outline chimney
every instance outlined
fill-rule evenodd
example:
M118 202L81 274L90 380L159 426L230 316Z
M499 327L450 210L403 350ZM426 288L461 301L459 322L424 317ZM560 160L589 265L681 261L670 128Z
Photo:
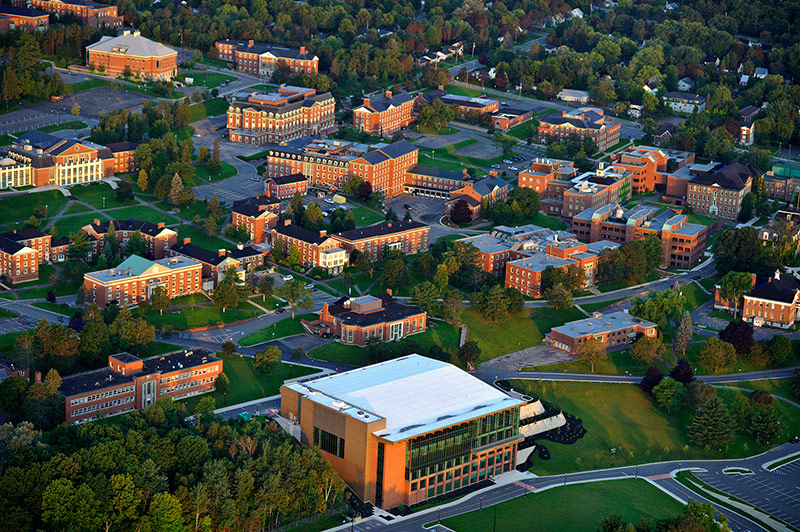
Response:
M99 219L94 219L93 222L94 225L100 225L100 223Z
M254 40L250 40L249 39L248 44L249 47L253 47L254 45Z
M755 286L757 277L755 273L754 273L752 274L751 275L751 286L753 287Z
M14 229L13 232L16 236L17 233L17 229Z
M236 245L238 250L243 250L244 245L240 243Z
M439 85L438 88L438 90L442 91L444 90L444 86L443 85Z
M221 257L225 257L227 253L226 249L218 249L218 256Z
M490 176L496 177L498 174L497 170L490 170L489 175Z
M392 296L393 294L392 289L388 288L387 287L386 292L389 296Z
M258 205L258 207L257 207L259 212L264 211L266 210L267 206L262 204L263 205Z
M462 170L462 174L465 176L469 175L468 174L468 172L467 168L465 168Z
M363 106L369 106L370 102L370 99L365 97L363 100Z
M323 238L327 236L327 231L325 230L320 230L319 233L320 238Z
M284 220L284 226L290 226L291 224L291 220L292 219L288 218Z
M183 239L183 244L186 245L190 243L191 243L191 238L188 237Z
M35 383L40 383L42 382L41 371L36 371L34 375L35 381Z
M778 281L779 279L780 281L780 271L776 269L776 271L774 275L774 280Z
M392 92L391 90L387 90L385 93L385 98L387 99L391 99L392 97Z
M299 52L301 55L306 54L306 48L303 46L301 46L299 50L301 51Z
M165 223L163 222L161 222L157 224L157 228L159 229L163 229L165 227Z

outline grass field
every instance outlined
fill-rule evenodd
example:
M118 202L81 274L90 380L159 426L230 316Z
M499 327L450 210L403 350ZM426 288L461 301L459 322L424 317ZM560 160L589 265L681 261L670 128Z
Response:
M242 346L251 346L270 341L275 339L302 333L304 332L301 322L302 319L311 320L317 319L317 315L313 314L306 314L296 315L294 319L290 318L291 314L287 312L287 318L277 322L245 337L236 342Z
M71 205L67 209L64 214L67 215L74 214L78 214L82 213L91 212L91 208L81 203L73 201Z
M550 452L550 460L535 459L531 471L544 475L621 466L651 461L706 458L715 459L749 456L761 448L750 434L743 431L737 432L736 438L725 451L699 449L688 439L687 430L695 414L687 407L671 414L657 407L638 386L625 384L558 382L514 381L515 388L524 393L532 393L559 408L580 418L587 431L586 435L573 445L542 441ZM783 417L785 429L777 443L800 431L800 410L776 401L775 408ZM747 400L747 392L721 389L717 392L730 408L739 398ZM617 449L614 455L610 449Z
M531 120L528 120L509 129L507 133L521 140L526 140L529 138L531 130Z
M627 350L608 352L606 358L599 361L594 364L594 374L620 375L625 374L626 371L633 375L644 375L647 371L649 365L638 361L632 358ZM590 373L590 366L585 362L578 360L565 362L525 368L522 368L527 371L557 372L570 373ZM662 367L662 371L668 372L667 367Z
M351 209L357 226L367 226L376 224L384 221L384 216L360 206Z
M692 311L697 308L698 308L712 298L712 296L706 293L695 283L690 283L681 287L681 293L686 299L684 306L684 310Z
M208 217L207 204L201 201L196 201L194 204L188 207L179 207L180 212L175 215L187 221L193 221L195 216L199 216L203 221ZM168 212L172 210L173 206L164 201L155 204L156 207ZM223 217L230 213L230 209L220 205L220 209Z
M196 306L193 311L190 307L165 311L162 317L158 311L149 311L145 315L148 322L158 328L164 325L170 325L176 330L184 330L194 328L226 323L253 318L259 315L260 312L228 310L224 313L220 310L214 307L204 307Z
M64 123L51 125L38 128L38 130L47 133L52 133L58 131L69 129L76 130L85 128L89 126L85 123L80 121L70 121Z
M458 130L452 127L446 125L441 128L437 129L432 127L424 126L420 124L415 124L410 128L414 131L418 133L430 135L448 135L453 134L458 132Z
M153 341L148 344L142 349L138 353L141 357L145 358L181 350L183 347L179 345L156 341Z
M368 275L361 273L353 273L352 277L357 287L363 292L373 283L375 279L368 276ZM347 294L347 288L342 278L327 281L327 283L330 287L342 293Z
M485 532L491 530L522 532L595 532L599 521L604 517L611 514L621 515L625 521L637 523L642 519L656 520L675 517L681 512L682 504L643 479L625 479L563 486L549 489L540 493L533 493L500 504L495 508L489 507L443 520L442 524L456 532Z
M715 223L719 219L708 216L700 214L693 213L688 215L687 214L689 223L693 223L707 226Z
M286 379L312 374L318 372L312 368L280 363L268 376L254 369L252 359L235 355L216 354L223 359L223 371L230 380L230 385L227 397L218 390L209 396L215 398L217 408L244 402L277 394L281 386ZM203 396L196 396L183 400L191 413L199 401Z
M433 158L426 154L420 153L418 157L418 162L420 166L424 166L460 172L465 166L464 164L450 160L442 159L438 157ZM472 165L467 165L467 167L475 167Z
M135 199L132 199L121 202L117 199L116 191L112 190L111 187L104 183L99 183L86 186L76 186L71 188L70 191L73 197L90 205L98 209L121 207L132 205L137 203Z
M587 312L591 313L593 312L602 310L612 305L624 300L626 298L620 298L602 302L586 303L582 303L578 302L576 303Z
M800 399L793 395L791 385L791 379L770 379L764 380L741 382L732 382L724 385L745 389L765 391L775 396L783 397L792 401L800 403Z
M59 212L67 204L67 199L59 190L49 190L47 191L13 196L0 199L0 223L5 223L23 221L28 220L33 213L33 210L41 204L47 206L49 215L54 215Z
M701 278L698 282L707 290L713 293L715 290L715 285L721 278L720 274L716 274L702 279Z
M355 365L361 366L373 363L367 359L365 349L354 345L348 345L337 342L333 342L316 348L308 352L309 357L336 363ZM413 341L425 349L435 344L454 355L458 347L459 337L459 330L437 320L437 326L428 328L425 332L413 335L400 341L401 344Z
M66 316L71 317L78 313L79 309L71 307L65 304L52 303L48 302L37 302L32 304L32 306L60 314Z
M229 103L223 98L215 98L205 102L203 102L196 104L190 106L190 114L189 123L222 114L228 109Z
M216 236L207 236L205 230L201 227L191 224L185 224L173 229L179 232L179 239L187 238L191 238L191 242L205 248L213 250L232 247L234 245Z
M25 289L18 292L19 299L30 299L45 298L48 291L52 290L57 297L75 294L83 282L71 283L63 282L54 287L53 285L43 285Z
M155 98L178 99L184 97L183 93L176 91L169 97L162 96L158 94L151 88L146 86L130 84L122 84L109 80L94 78L76 83L67 85L66 93L71 94L91 90L96 88L107 87L123 90L141 93Z
M533 309L525 309L516 315L501 323L494 323L487 320L474 308L467 308L463 314L463 321L469 329L469 339L477 341L482 350L480 358L480 363L524 348L541 344L545 335L553 327L585 317L580 311L573 307L564 311L558 311L549 307ZM513 330L513 334L508 333Z
M207 165L198 163L194 164L194 175L186 181L186 184L190 186L197 186L229 178L237 174L237 171L235 167L227 163L222 162L220 172L212 172Z
M16 137L8 134L2 134L4 135L0 135L0 146L4 146L9 145L14 141Z
M471 97L475 97L480 96L485 93L479 90L450 84L445 87L445 92L451 94Z
M247 87L247 90L258 91L270 91L276 88L276 85L268 84L257 84Z
M634 281L617 281L609 283L603 284L597 286L599 291L605 293L637 285L641 283ZM663 276L659 273L654 271L647 275L644 282L649 282L657 280Z
M193 78L193 82L190 86L200 86L210 88L218 87L222 81L233 81L237 79L233 76L215 72L189 72L184 75Z
M157 224L163 222L169 225L177 223L179 220L172 216L162 212L150 206L142 205L135 205L105 212L115 219L124 220L133 218Z
M16 332L0 335L0 353L7 354L14 352L15 343L18 337L24 334L27 331L20 331Z
M54 224L55 234L59 237L68 236L72 233L78 232L84 225L91 224L96 219L103 221L109 220L109 217L98 213L88 213L86 214L71 216L65 216L57 219Z

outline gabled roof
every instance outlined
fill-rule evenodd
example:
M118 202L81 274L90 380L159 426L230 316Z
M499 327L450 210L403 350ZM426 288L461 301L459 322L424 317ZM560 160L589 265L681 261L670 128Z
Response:
M496 188L510 188L510 184L507 182L497 177L491 176L475 182L473 185L473 190L484 197L488 195Z
M24 228L22 229L18 229L11 231L0 233L0 237L2 237L19 242L25 240L37 238L42 238L48 236L46 233L34 228Z
M796 291L800 289L800 282L795 278L788 274L781 274L777 271L775 276L770 280L754 287L747 296L760 299L789 303L794 301Z
M357 228L350 230L335 233L334 236L351 241L354 241L399 233L406 231L428 227L423 223L411 220L400 220L396 221L385 222L370 226Z
M279 198L267 195L259 195L259 196L248 198L244 200L235 200L232 207L232 211L245 216L252 217L257 217L269 211L266 209L260 209L261 206L280 205L281 201Z
M694 178L690 183L710 186L717 185L723 188L729 189L740 190L744 189L747 181L751 177L755 175L755 172L739 162L735 162L727 164L721 163L713 168L710 172L701 174Z
M112 143L105 146L113 153L117 153L127 151L134 151L140 144L128 141L124 141L122 142Z
M36 251L14 240L2 237L0 237L0 251L10 255L13 255L25 249L30 249L30 251Z
M322 236L317 232L311 231L295 225L279 225L274 230L280 235L284 235L311 244L320 244L330 237L326 235Z
M108 36L104 36L96 43L86 46L87 50L110 53L116 53L130 56L149 57L166 57L174 54L177 55L176 51L160 43L150 40L135 33L128 33L116 37Z
M229 256L230 256L237 260L245 257L249 257L263 255L264 252L255 248L251 246L243 246L241 249L237 248L228 251Z
M108 232L110 222L114 224L115 231L139 231L143 234L154 237L165 231L170 231L174 232L173 230L165 227L160 227L156 224L136 219L129 219L125 220L120 220L102 221L98 224L94 223L90 224L95 233L100 234L104 234Z
M301 173L295 173L293 174L285 175L274 177L267 178L266 181L271 181L277 185L285 185L309 180L306 176Z
M407 170L407 173L412 174L456 180L464 180L465 176L464 172L453 171L436 168L414 165Z
M387 110L393 107L399 107L403 104L411 101L414 99L408 93L402 92L395 95L393 94L391 98L386 98L385 94L380 96L371 96L367 98L370 102L366 105L362 104L354 110L365 109L379 113Z
M400 140L379 149L379 151L388 157L394 159L418 150L418 148L406 140Z
M132 255L124 260L116 269L124 271L130 269L130 274L133 276L137 276L146 272L153 264L153 262L137 255Z
M32 8L11 6L4 5L0 7L0 15L8 15L26 17L45 17L49 16L48 13L43 12Z
M219 255L219 253L204 248L192 243L179 243L172 246L170 249L174 252L207 264L210 264L216 266L223 262L227 259L227 252L223 255Z

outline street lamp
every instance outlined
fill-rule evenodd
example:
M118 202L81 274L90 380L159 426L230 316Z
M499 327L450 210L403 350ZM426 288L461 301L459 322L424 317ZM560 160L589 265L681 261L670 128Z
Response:
M482 505L483 497L481 494L480 499L480 503L479 510L482 510Z

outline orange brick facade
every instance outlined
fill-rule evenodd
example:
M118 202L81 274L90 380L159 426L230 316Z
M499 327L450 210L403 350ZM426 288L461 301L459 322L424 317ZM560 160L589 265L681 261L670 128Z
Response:
M591 338L599 339L607 348L611 348L632 343L639 335L653 337L657 335L656 324L639 320L642 324L626 320L619 326L606 321L606 317L599 313L595 313L594 317L579 321L596 326L600 330L587 334L570 332L570 324L552 329L550 335L550 342L552 346L572 354L577 353L580 344Z
M612 156L611 161L614 166L623 168L632 174L632 189L637 193L654 190L656 185L666 185L668 176L667 165L671 155L678 155L672 158L676 160L678 170L687 164L694 164L695 154L688 152L670 152L656 148L641 146L637 147L630 147L623 151Z
M372 134L382 136L388 136L392 135L404 127L408 126L414 119L413 113L414 101L408 94L393 95L391 91L387 91L382 98L364 98L362 105L353 110L353 126L360 130Z
M104 37L97 43L87 46L86 51L86 66L113 76L120 76L128 70L134 75L146 79L169 81L177 74L177 51L149 40L141 36L137 30L132 33L125 32L119 37Z
M47 31L49 28L49 15L26 7L4 6L0 6L0 35L9 31Z
M104 26L110 28L121 28L123 24L123 18L118 15L118 6L95 3L89 0L12 0L12 5L22 7L30 6L58 16L71 15L78 17L87 25L100 27Z
M234 62L237 70L262 77L269 77L283 63L294 73L318 74L319 58L307 52L305 46L295 50L251 41L230 40L219 41L214 44L219 58L224 61Z
M551 115L539 119L538 137L540 141L563 141L575 135L582 141L589 139L594 141L599 151L603 151L619 143L621 128L621 123L614 122L603 116L602 110L583 108L575 111L563 111L561 115Z

